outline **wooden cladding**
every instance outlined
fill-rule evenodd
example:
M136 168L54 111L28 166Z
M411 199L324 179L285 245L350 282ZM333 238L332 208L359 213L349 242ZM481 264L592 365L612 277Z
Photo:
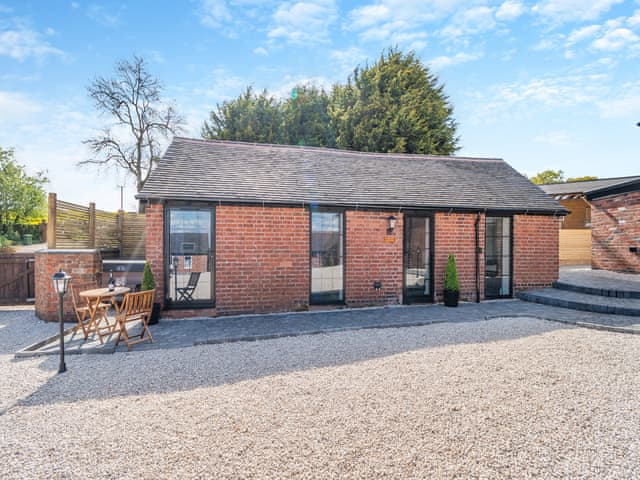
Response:
M49 193L48 249L72 249L95 248L105 252L112 252L124 258L145 258L145 215L121 211L115 212L108 212L96 209L93 202L87 207L59 200L54 193Z
M591 230L577 229L561 229L559 232L559 256L561 265L591 265L591 244L592 246Z

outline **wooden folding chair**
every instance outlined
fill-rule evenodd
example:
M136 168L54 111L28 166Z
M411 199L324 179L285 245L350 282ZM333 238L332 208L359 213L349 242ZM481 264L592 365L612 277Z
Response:
M148 322L152 312L155 293L155 289L134 293L127 293L124 298L120 311L117 315L116 320L119 330L115 345L117 346L122 338L130 351L132 346L138 343L145 341L153 342L153 338L148 327ZM142 327L140 333L132 334L127 329L127 323L140 321ZM136 337L136 341L131 339Z
M90 331L89 329L91 321L90 314L90 310L87 304L82 304L78 296L78 291L70 284L70 292L71 294L74 312L76 316L78 324L74 329L74 333L81 329L83 331L84 339L87 339Z

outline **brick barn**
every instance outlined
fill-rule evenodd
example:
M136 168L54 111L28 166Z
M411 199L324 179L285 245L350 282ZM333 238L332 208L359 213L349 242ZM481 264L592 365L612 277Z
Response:
M591 205L592 243L592 268L632 273L640 273L640 176L616 184L589 191L586 196Z
M569 211L563 222L560 234L560 264L591 264L592 268L634 273L640 273L640 176L629 176L543 185L539 186Z
M314 305L361 306L441 301L448 253L456 254L461 287L461 300L476 301L492 298L509 298L522 289L549 287L558 275L558 232L565 209L502 160L437 156L365 153L330 149L175 138L138 196L146 205L146 250L166 312L178 316L302 310Z

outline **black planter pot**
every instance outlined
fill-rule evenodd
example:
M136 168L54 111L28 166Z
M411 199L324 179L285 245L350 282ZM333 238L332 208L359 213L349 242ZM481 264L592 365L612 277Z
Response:
M455 290L444 290L444 302L445 306L452 307L456 307L458 306L459 296L459 291Z
M159 322L160 316L161 304L159 303L154 303L153 306L152 312L148 323L151 325L157 324Z

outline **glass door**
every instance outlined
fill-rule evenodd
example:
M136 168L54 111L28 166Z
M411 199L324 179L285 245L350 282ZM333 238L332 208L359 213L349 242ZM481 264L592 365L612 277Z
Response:
M404 226L404 239L403 243L404 267L403 277L404 283L404 302L408 303L432 301L431 262L431 218L422 216L411 216L405 215Z
M168 235L167 264L169 268L168 282L166 290L167 303L171 306L183 307L202 306L211 306L214 302L214 213L212 209L202 209L169 207L168 212Z
M343 212L321 212L313 211L311 215L311 293L310 303L315 304L340 303L344 302L344 261Z
M511 244L511 217L490 217L486 217L485 236L485 298L490 298L511 297Z

